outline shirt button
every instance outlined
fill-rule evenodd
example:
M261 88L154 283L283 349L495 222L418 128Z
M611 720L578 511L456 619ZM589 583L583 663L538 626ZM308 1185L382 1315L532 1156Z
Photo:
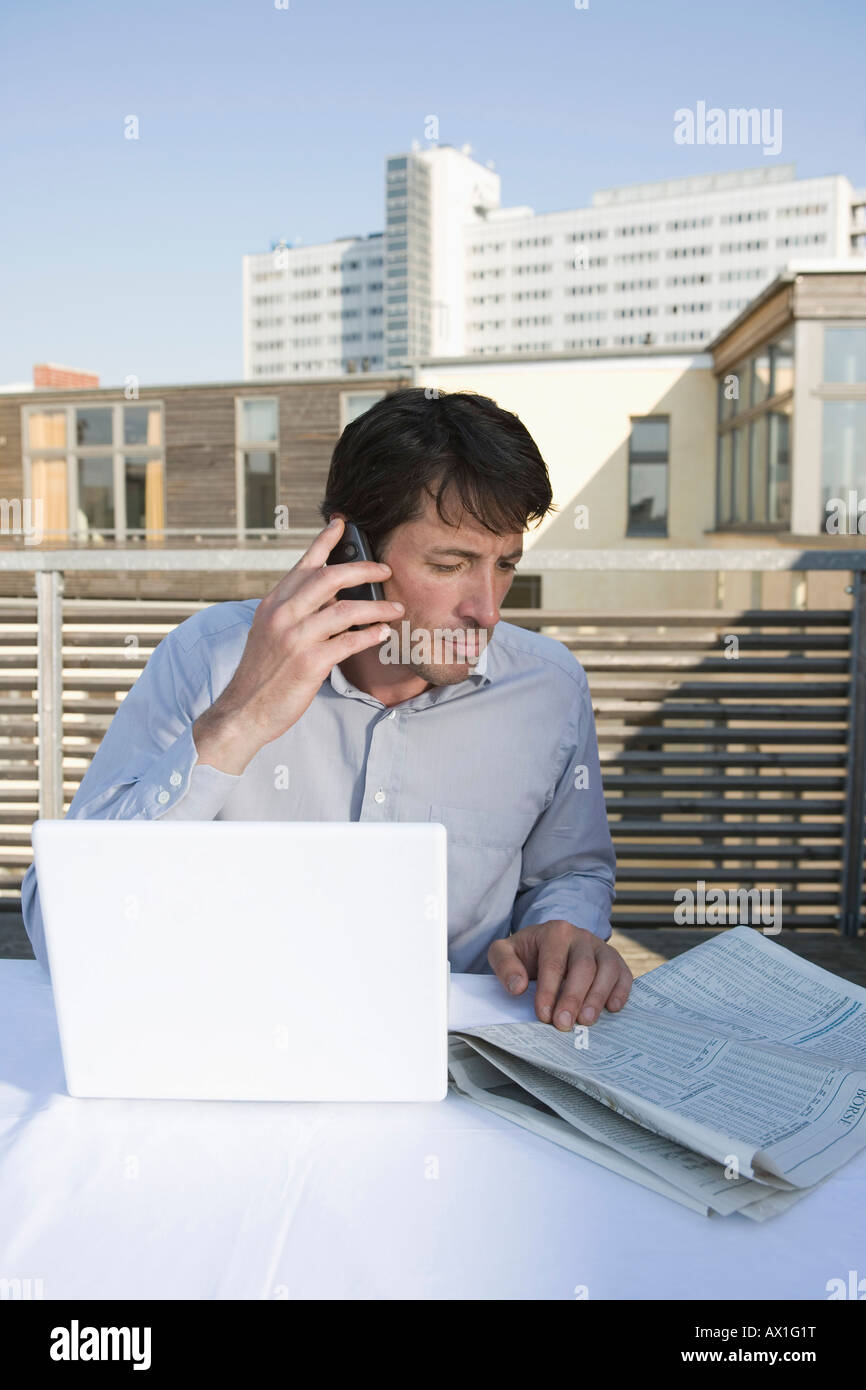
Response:
M164 789L161 789L157 798L159 804L166 804L170 799L170 793Z
M394 719L396 715L396 710L391 710L387 717L390 720Z
M175 787L180 786L182 782L182 775L177 771L173 771L169 778L170 784Z
M386 797L386 793L380 788L374 795L374 801L380 804L385 801Z

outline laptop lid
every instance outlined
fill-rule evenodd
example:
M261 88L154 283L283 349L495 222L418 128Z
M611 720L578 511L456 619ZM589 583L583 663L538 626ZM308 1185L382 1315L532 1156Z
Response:
M440 824L182 821L38 820L33 827L34 854L68 1090L73 1096L322 1101L434 1101L446 1096L448 1002L446 832Z

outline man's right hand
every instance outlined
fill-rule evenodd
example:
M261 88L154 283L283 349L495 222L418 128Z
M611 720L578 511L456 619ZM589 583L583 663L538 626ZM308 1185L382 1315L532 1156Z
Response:
M335 600L338 591L365 582L381 582L391 574L390 566L367 560L327 566L327 558L343 531L342 519L323 529L297 563L260 602L256 610L239 665L227 687L211 707L196 720L192 731L200 762L238 776L262 747L282 735L300 719L335 664L386 639L390 630L382 624L398 619L403 606L386 600ZM355 632L347 630L358 623L374 625Z

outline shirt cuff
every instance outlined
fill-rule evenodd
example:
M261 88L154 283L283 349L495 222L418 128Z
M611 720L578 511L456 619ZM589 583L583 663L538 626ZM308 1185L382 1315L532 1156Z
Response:
M145 804L139 816L152 819L211 820L217 816L231 792L240 780L240 776L224 772L209 765L197 763L198 755L191 726L165 753L148 765L147 771L139 786Z
M604 907L588 901L579 891L566 889L561 883L546 888L542 886L530 901L519 905L519 911L514 913L511 929L512 934L528 924L560 920L566 921L577 927L587 930L605 941L611 937L610 906Z

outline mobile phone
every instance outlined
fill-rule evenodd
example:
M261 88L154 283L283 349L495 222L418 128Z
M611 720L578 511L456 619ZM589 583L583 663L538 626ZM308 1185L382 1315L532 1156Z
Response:
M326 562L329 565L361 561L375 561L376 557L373 553L365 533L352 523L346 520L342 536L333 548ZM367 582L341 589L335 596L339 599L356 599L370 601L381 601L385 599L382 583L376 582ZM355 631L371 624L354 625L348 630Z

